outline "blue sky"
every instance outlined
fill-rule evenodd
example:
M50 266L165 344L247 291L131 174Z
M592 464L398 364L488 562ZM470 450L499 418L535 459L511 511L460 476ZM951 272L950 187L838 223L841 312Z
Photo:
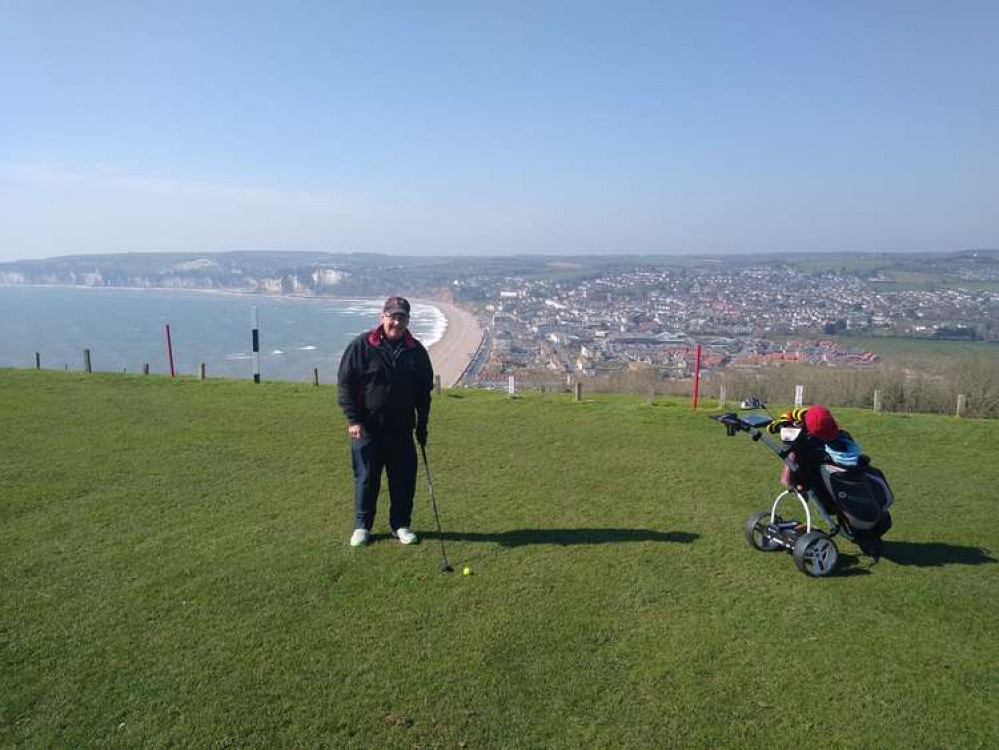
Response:
M0 0L0 261L75 253L254 249L463 254L550 253L732 253L770 251L924 251L999 246L999 3L995 2L493 2L117 2Z

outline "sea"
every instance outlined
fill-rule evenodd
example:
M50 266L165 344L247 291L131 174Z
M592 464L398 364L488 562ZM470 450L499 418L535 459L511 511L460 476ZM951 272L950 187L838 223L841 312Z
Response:
M314 367L319 369L321 383L334 383L341 354L354 336L377 325L384 300L273 296L208 291L44 286L0 286L0 367L34 368L36 351L44 369L83 370L85 348L90 350L93 371L141 373L146 363L152 373L170 373L165 328L169 325L175 372L181 375L196 375L204 362L207 377L252 378L252 331L255 312L258 323L261 379L266 380L312 381ZM413 302L410 330L426 347L441 339L448 322L442 312L433 305Z

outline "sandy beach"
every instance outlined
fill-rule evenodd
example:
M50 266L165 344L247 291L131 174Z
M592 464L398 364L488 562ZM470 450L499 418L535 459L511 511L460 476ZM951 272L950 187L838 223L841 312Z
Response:
M467 311L449 304L435 300L426 300L426 304L431 304L440 309L447 319L447 325L443 338L429 347L428 351L432 362L435 374L440 376L443 387L453 387L461 376L481 342L483 333L475 317Z

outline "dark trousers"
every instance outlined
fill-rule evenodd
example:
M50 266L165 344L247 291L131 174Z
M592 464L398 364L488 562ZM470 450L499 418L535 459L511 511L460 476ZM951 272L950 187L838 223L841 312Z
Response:
M360 440L351 440L352 463L355 480L355 517L354 528L371 529L374 523L383 467L388 478L390 501L389 523L392 530L410 526L417 473L417 457L412 432L407 431L399 433L373 434L366 432Z

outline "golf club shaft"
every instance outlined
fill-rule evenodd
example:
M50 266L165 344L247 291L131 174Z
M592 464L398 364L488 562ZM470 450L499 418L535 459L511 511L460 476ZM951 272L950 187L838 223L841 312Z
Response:
M433 482L427 458L425 446L421 444L420 447L424 466L428 485L429 492L438 532L438 537L441 546L443 561L446 568L451 568L447 558L443 538L443 533L438 510Z

